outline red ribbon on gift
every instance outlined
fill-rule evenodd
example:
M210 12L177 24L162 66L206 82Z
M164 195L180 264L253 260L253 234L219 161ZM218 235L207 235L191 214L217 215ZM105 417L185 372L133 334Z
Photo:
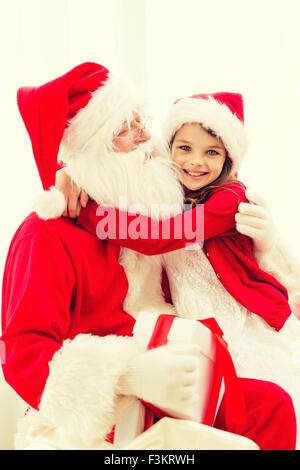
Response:
M216 343L216 358L211 387L211 393L207 405L205 417L202 424L213 426L222 380L224 378L225 392L224 398L225 400L225 412L226 426L233 433L240 434L246 423L246 406L242 388L236 373L234 365L228 349L227 344L223 338L223 332L214 318L210 318L203 320L197 320L213 333ZM158 317L151 337L147 349L148 350L167 344L169 331L176 316L163 314ZM146 407L145 431L153 424L153 413L158 419L168 416L167 414L150 403L143 402Z

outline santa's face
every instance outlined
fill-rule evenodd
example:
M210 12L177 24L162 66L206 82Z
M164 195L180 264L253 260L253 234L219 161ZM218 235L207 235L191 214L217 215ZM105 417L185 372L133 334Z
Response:
M149 132L145 127L145 123L140 116L136 113L134 113L134 117L129 126L127 122L124 122L122 127L118 135L114 138L113 143L116 152L126 153L135 150L138 146L140 144L148 141L151 136Z
M173 160L179 165L182 184L190 190L195 191L210 184L218 178L221 174L226 157L226 150L222 141L208 132L196 123L190 123L184 125L178 130L172 143L171 154Z

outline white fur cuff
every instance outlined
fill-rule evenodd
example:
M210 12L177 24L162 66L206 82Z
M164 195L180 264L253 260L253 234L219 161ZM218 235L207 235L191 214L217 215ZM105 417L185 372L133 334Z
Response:
M45 387L40 405L40 413L57 427L67 440L80 443L80 447L90 448L97 441L103 441L115 423L115 408L119 378L125 370L129 359L136 354L137 348L132 338L113 336L100 337L88 334L82 334L75 337L72 341L68 340L64 342L62 347L55 355L50 364L50 373Z

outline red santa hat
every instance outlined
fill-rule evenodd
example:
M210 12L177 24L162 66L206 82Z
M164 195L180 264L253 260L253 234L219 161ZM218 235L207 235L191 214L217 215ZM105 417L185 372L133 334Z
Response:
M227 151L229 156L233 162L233 170L238 171L248 147L248 140L244 125L244 111L242 95L237 93L223 92L208 94L200 94L176 100L166 119L163 132L163 140L169 148L172 139L176 132L186 123L199 123L206 129L213 131L217 137L221 138Z
M138 95L125 80L113 76L106 67L93 62L88 62L77 66L62 76L39 87L23 87L18 90L17 99L19 109L31 141L34 156L44 190L48 190L38 200L38 205L34 208L42 218L58 217L64 211L65 203L63 195L54 188L58 159L66 163L72 158L87 151L100 154L104 147L108 149L112 147L112 142L125 120L131 120L134 111L139 111L141 104Z

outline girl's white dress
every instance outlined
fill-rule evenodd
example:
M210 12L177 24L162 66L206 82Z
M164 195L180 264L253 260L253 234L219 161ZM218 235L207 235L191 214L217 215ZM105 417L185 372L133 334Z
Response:
M214 317L223 331L239 377L245 377L271 381L276 383L285 389L292 397L297 417L298 429L297 448L300 448L300 321L292 314L288 319L282 329L278 332L268 325L262 318L246 309L229 294L220 282L202 249L190 250L186 248L163 255L164 264L168 277L173 302L178 315L187 318L200 319Z

